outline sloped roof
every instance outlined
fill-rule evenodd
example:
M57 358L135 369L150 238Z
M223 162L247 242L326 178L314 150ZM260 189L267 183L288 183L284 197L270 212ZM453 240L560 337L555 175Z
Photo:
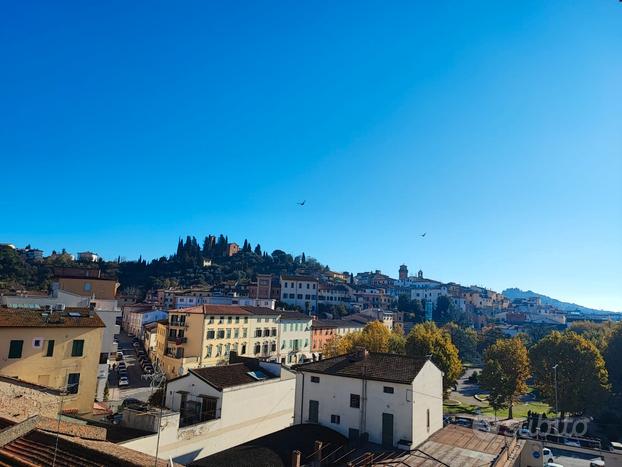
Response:
M422 368L428 360L424 358L410 357L402 355L383 353L368 353L365 358L355 359L355 353L348 354L295 366L296 370L301 371L353 378L375 380L407 384L411 384Z
M189 372L195 375L209 384L219 390L229 387L239 386L246 384L256 383L260 380L258 380L247 373L260 370L266 377L266 379L273 379L277 377L260 367L259 363L254 363L250 361L243 362L226 365L200 368L189 370Z
M94 312L90 317L88 309L82 309L68 308L63 312L52 311L45 314L39 310L21 309L12 309L0 307L0 328L5 327L20 327L59 328L78 327L91 328L106 327L100 317ZM70 316L68 312L79 313L79 316Z

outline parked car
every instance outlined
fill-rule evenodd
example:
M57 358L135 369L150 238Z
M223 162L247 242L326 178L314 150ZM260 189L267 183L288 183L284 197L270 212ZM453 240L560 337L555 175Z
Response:
M491 431L490 426L490 425L487 421L483 420L475 420L473 423L473 428L474 428L480 431L489 432Z
M532 432L527 428L520 428L518 432L518 437L521 438L529 439L533 437L532 434Z
M563 444L567 446L576 447L581 447L580 441L569 438L565 438L563 441Z
M565 467L561 464L560 464L553 462L548 462L544 464L544 467Z
M469 419L460 418L456 418L454 421L454 424L465 427L470 428L474 427L473 426L473 421Z
M127 376L121 376L119 379L118 386L120 387L127 386L129 385L129 381Z
M542 455L544 460L548 462L554 462L554 456L551 450L551 449L544 447L542 451Z
M606 465L604 460L600 458L595 458L591 460L590 461L590 467L605 467L605 465Z

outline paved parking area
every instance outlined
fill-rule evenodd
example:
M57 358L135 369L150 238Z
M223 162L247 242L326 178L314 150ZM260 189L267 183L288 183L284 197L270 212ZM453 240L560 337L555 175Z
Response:
M565 467L589 467L590 463L590 460L595 458L595 456L586 455L569 451L562 450L555 447L549 446L545 446L550 448L553 453L555 463L563 465Z

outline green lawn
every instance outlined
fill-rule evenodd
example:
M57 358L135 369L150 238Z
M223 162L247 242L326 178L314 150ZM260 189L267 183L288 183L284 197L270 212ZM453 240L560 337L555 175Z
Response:
M465 414L470 414L474 415L478 414L478 408L481 415L494 415L494 410L488 405L480 407L473 405L461 404L463 405L444 405L444 412L446 415ZM526 404L524 403L519 403L513 407L513 414L514 418L526 418L528 411L533 411L541 413L544 412L548 413L551 408L549 405L543 402L533 401ZM508 417L508 409L500 409L496 414L498 418L503 419Z

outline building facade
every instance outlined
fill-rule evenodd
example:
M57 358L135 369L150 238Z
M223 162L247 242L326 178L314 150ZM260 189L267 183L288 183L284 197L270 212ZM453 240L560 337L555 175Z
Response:
M299 307L303 312L310 313L317 311L318 299L318 291L319 281L315 278L310 276L290 275L283 275L280 280L281 292L281 301L289 305Z
M99 316L89 309L60 311L11 310L3 307L0 311L0 374L56 389L66 389L70 396L64 406L64 410L80 413L88 413L92 411L97 387L97 377L105 325Z
M280 363L284 365L290 365L300 363L311 358L311 333L312 317L299 312L281 311L278 326L279 343L277 353L277 358Z
M393 354L371 353L361 350L350 354L296 366L297 375L295 413L295 423L316 423L332 429L353 440L357 440L363 436L371 442L379 444L388 449L397 447L406 450L413 449L443 427L442 384L442 373L430 360Z

